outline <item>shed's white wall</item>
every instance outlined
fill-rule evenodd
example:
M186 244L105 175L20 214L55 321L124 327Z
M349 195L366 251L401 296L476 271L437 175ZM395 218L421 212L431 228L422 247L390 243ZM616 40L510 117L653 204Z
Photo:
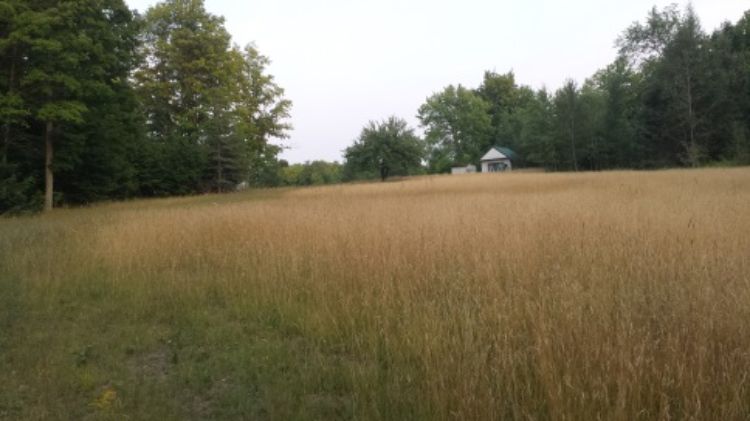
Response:
M474 173L477 171L476 166L473 165L469 165L465 167L453 167L451 171L453 175L461 174Z
M490 172L489 169L490 164L497 163L501 162L506 164L508 168L507 169L506 171L511 171L512 169L512 163L510 159L506 158L502 159L497 159L486 161L481 162L482 168L482 173L486 173Z

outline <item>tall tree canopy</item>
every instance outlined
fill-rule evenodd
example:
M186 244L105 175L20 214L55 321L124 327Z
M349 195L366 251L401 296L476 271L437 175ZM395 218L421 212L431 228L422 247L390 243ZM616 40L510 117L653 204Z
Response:
M262 168L275 161L280 148L270 142L274 138L283 138L290 127L285 121L292 103L282 97L284 92L265 71L269 61L252 46L241 49L232 46L222 18L212 15L206 11L201 0L168 0L149 10L146 16L142 50L144 64L136 71L137 89L145 111L150 161L141 184L145 194L185 193L208 190L222 191L258 175Z
M712 76L708 67L707 52L709 48L706 37L692 8L688 7L684 14L673 6L660 11L653 9L645 25L638 23L628 29L620 41L621 52L639 67L646 77L644 96L644 130L642 134L649 140L654 154L666 158L666 164L673 164L680 160L686 164L695 166L708 157L718 158L718 145L712 145L717 139L712 139L710 113L716 99L709 83Z
M522 128L522 122L519 115L520 110L531 105L534 98L533 90L524 86L519 86L516 82L514 73L499 74L495 72L485 72L482 84L475 92L488 103L492 126L490 138L494 144L500 144L518 151L522 147L519 142L520 134Z
M483 151L493 144L492 121L490 114L490 104L473 91L460 85L456 87L452 85L426 99L426 103L421 106L418 112L418 118L425 129L429 158L429 168L435 172L446 172L456 163L465 164L478 161Z

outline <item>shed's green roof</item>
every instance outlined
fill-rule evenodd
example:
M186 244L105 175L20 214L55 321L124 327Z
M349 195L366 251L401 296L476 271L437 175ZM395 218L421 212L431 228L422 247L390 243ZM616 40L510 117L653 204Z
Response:
M512 162L518 158L518 154L517 154L512 150L510 148L498 146L493 146L494 149L508 157Z

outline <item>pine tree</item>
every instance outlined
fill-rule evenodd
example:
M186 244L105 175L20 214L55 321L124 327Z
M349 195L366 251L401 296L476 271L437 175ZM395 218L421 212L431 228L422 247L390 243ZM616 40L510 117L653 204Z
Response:
M223 19L207 13L201 0L168 0L149 9L145 17L145 29L141 54L145 60L136 73L137 89L145 114L150 153L156 159L149 163L143 182L145 193L162 194L183 194L199 191L208 167L208 151L206 125L219 105L207 103L220 95L215 91L227 86L221 69L230 64L229 46L230 37L225 28Z
M686 165L696 166L711 154L711 128L709 123L709 111L714 106L706 57L706 37L694 12L690 6L683 15L674 5L660 12L655 9L650 14L647 25L636 24L630 27L620 41L621 53L639 66L644 76L642 120L642 135L649 139L652 155L666 165L682 163Z
M637 75L624 57L619 57L614 63L597 73L593 78L593 82L604 97L602 129L603 147L602 151L603 167L608 168L627 168L640 166L644 159L643 148L637 135L638 95L639 83Z
M553 100L559 143L563 144L567 143L569 154L569 167L575 171L579 170L578 152L580 139L579 133L582 114L579 89L575 81L569 79L562 88L557 91Z

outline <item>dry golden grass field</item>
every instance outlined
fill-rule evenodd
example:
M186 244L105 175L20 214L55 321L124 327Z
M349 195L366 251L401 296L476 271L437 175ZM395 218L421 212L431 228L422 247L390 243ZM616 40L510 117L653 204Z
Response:
M387 183L279 190L101 205L86 209L61 210L39 217L0 220L0 419L164 419L559 420L737 420L750 418L750 168L583 174L517 174L428 177Z

